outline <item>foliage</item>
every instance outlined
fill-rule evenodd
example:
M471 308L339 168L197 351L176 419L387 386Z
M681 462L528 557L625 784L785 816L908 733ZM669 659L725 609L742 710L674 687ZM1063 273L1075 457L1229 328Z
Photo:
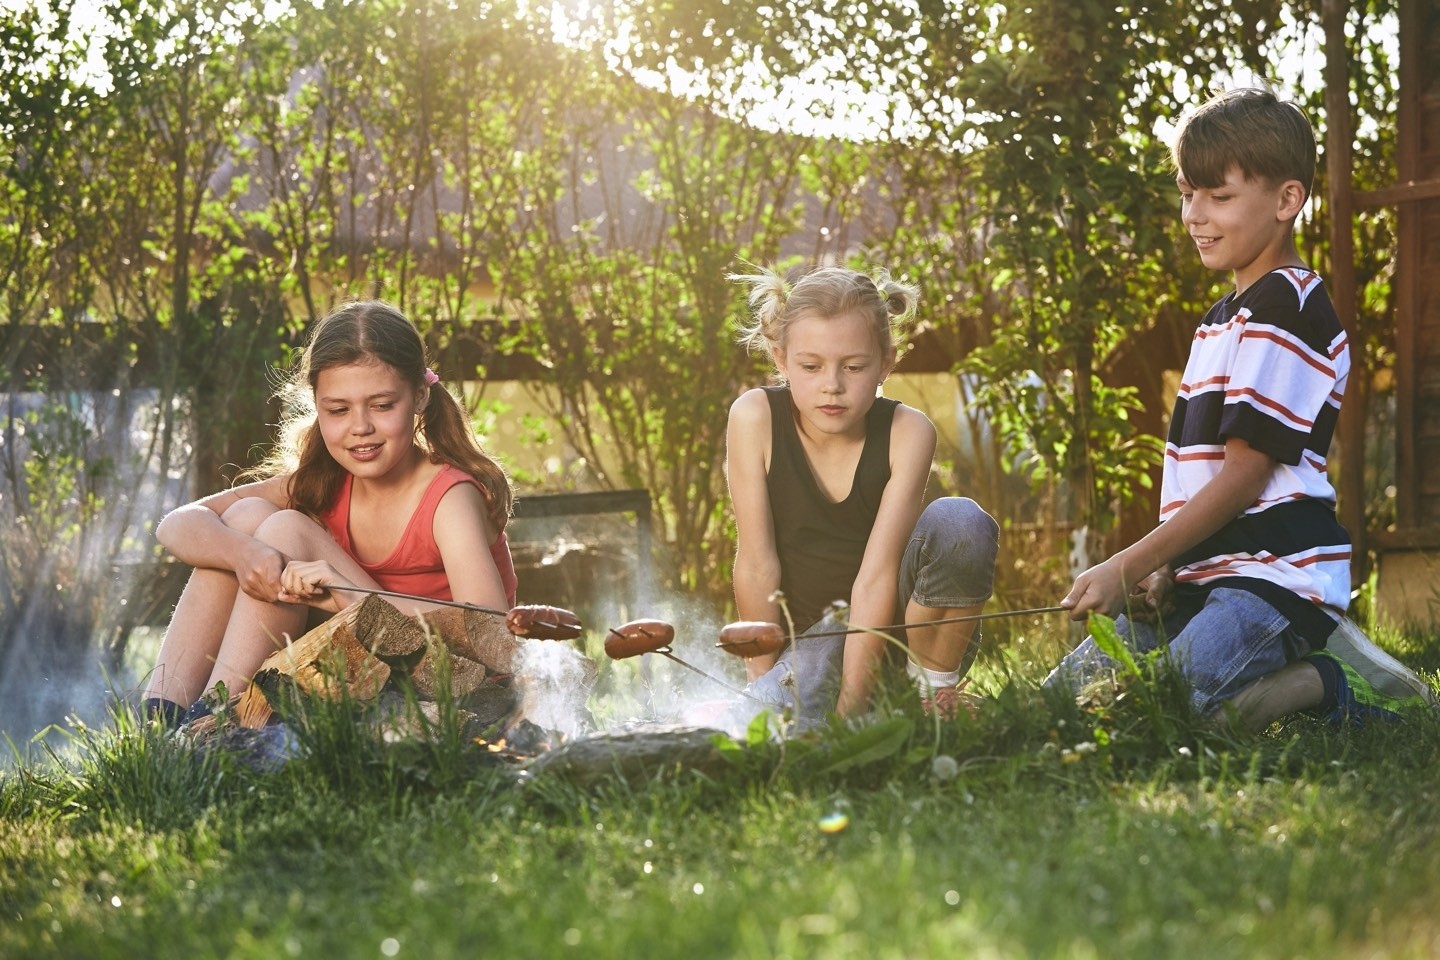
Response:
M588 177L601 187L603 206L595 217L570 225L559 217L545 218L498 279L504 308L520 318L514 348L539 360L552 416L595 480L605 487L647 488L654 494L676 559L676 587L715 589L722 584L730 553L723 513L724 410L744 387L762 378L758 366L730 342L745 305L725 276L748 262L777 262L782 241L800 226L801 174L812 165L805 141L782 140L640 89L606 85L608 111L625 110L628 130L613 156L654 164L634 181L640 197L603 188L615 175L599 157L603 144L590 144L584 165L572 172L565 195L582 194ZM579 129L600 131L593 119Z
M303 3L267 20L264 5L216 0L103 0L85 37L73 2L4 8L0 78L0 260L8 384L85 391L148 387L145 469L212 489L226 464L244 465L267 439L266 367L287 358L308 324L342 297L384 295L412 313L435 349L463 346L476 367L445 374L483 378L500 358L527 362L549 424L581 461L545 484L649 488L670 555L667 586L723 597L732 550L722 473L724 408L766 370L731 342L742 299L723 275L747 262L787 265L826 257L887 266L923 286L922 328L956 360L957 385L972 409L967 454L947 482L982 497L997 515L1107 528L1117 506L1145 491L1157 463L1158 375L1214 287L1175 229L1162 129L1237 65L1273 76L1275 45L1287 31L1314 32L1314 5L1262 0L1155 5L836 0L813 4L710 0L574 5L391 0ZM1358 186L1385 186L1394 158L1394 64L1375 22L1394 13L1391 0L1350 8ZM1360 217L1360 372L1391 365L1393 215L1379 210ZM188 493L177 480L144 506L114 476L95 479L95 503L123 513L91 543L132 547L147 521ZM1324 270L1326 209L1303 224L1305 252ZM1012 506L1002 470L1020 472L1042 486L1043 497ZM822 135L875 103L869 126L845 138ZM1373 487L1384 489L1386 452L1375 438ZM10 478L21 477L17 450L7 437ZM1357 375L1358 400L1383 379ZM1383 521L1390 506L1377 495L1370 514ZM796 78L827 81L809 95ZM1165 352L1147 347L1175 329ZM79 514L46 521L65 530Z
M1037 482L1059 477L1077 499L1073 522L1107 530L1114 507L1147 485L1161 450L1155 437L1137 435L1130 421L1142 400L1133 386L1117 385L1111 364L1125 340L1181 310L1191 314L1208 284L1182 286L1171 213L1174 202L1154 124L1178 113L1190 89L1203 88L1215 66L1233 58L1255 65L1278 17L1279 3L1117 8L1095 4L1043 3L1017 8L991 4L827 3L824 17L807 16L801 6L712 4L648 7L633 59L653 70L672 60L704 70L718 101L731 97L756 58L775 76L793 76L841 56L847 64L845 83L889 102L876 131L888 137L874 151L898 188L887 190L896 229L874 233L890 260L918 265L931 326L956 331L966 358L960 369L980 384L975 400L1011 448L1009 459L1028 466ZM1231 33L1220 24L1236 19L1249 29Z

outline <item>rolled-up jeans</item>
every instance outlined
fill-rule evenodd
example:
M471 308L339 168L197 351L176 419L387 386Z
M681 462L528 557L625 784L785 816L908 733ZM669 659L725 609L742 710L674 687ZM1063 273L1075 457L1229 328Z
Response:
M1212 713L1250 684L1311 651L1311 646L1291 627L1287 617L1255 593L1243 589L1218 587L1210 589L1198 611L1173 612L1156 623L1131 620L1123 614L1114 620L1117 633L1132 651L1143 654L1167 645L1167 655L1190 684L1192 705L1201 716ZM1077 690L1117 666L1088 636L1056 666L1043 682L1045 687Z
M960 608L981 605L993 594L995 563L998 549L999 525L974 500L949 496L934 501L922 512L903 554L898 573L899 621L910 599L925 607ZM841 681L846 635L812 636L846 630L846 625L832 613L806 628L779 656L774 667L751 683L746 692L765 703L794 708L794 719L802 727L816 725L835 709ZM979 647L980 633L978 627L968 646L960 673L967 671ZM850 586L836 585L840 591Z

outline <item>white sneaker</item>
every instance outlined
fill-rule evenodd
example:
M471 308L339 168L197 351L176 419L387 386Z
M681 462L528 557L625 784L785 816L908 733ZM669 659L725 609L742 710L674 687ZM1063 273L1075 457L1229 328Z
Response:
M1429 684L1400 662L1373 643L1349 618L1342 618L1337 627L1327 640L1326 650L1347 663L1377 691L1398 700L1419 696L1432 707L1440 706L1435 692Z

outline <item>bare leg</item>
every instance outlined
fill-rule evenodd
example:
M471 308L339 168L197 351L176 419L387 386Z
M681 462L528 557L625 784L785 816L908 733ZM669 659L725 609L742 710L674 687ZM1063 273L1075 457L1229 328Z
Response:
M1324 694L1323 684L1319 673L1314 666L1302 659L1290 663L1280 669L1257 680L1243 689L1226 703L1216 715L1219 722L1242 734L1253 734L1262 731L1275 721L1289 714L1319 706Z
M906 632L914 664L910 669L914 675L916 665L926 672L916 675L924 708L928 712L933 709L942 716L953 717L958 706L964 705L974 713L973 701L960 691L964 669L968 662L967 654L978 625L978 621L964 621L957 623L947 623ZM922 625L937 620L973 615L980 612L984 604L961 608L921 606L912 599L906 604L905 619L907 625Z
M155 665L149 676L144 694L145 698L160 698L183 706L191 703L199 697L211 672L239 591L235 575L227 570L196 568L189 578L166 630ZM227 526L253 536L260 524L279 510L272 503L256 498L247 498L233 505L221 518Z
M933 671L948 673L959 670L979 622L967 621L907 631L907 641L917 665ZM981 612L983 604L964 608L932 607L922 606L912 599L907 603L904 619L906 624L918 626L935 620L974 615Z
M303 604L273 603L258 600L239 592L234 601L214 661L214 665L203 688L208 691L222 681L231 695L239 694L269 655L304 633L312 607ZM377 586L371 577L339 546L322 526L298 511L283 510L266 519L255 532L256 538L274 547L289 558L326 561L346 580L360 586Z
M149 676L144 697L164 699L182 705L188 705L198 698L209 676L238 592L236 577L228 571L196 568L186 584L164 636L155 665Z

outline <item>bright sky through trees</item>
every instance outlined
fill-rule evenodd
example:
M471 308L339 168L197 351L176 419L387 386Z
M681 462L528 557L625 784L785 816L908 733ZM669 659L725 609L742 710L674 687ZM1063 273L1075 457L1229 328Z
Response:
M612 69L628 69L642 84L689 98L709 98L724 88L729 114L763 129L786 130L796 134L871 139L913 135L921 129L902 102L883 93L883 84L898 82L894 76L881 76L882 85L866 84L847 76L848 64L838 55L817 56L796 76L775 77L756 57L743 62L736 75L720 82L672 61L663 73L649 68L627 66L627 52L635 41L633 28L623 23L604 35L597 29L594 15L602 5L586 0L573 0L548 6L554 39L569 46L599 50ZM1293 95L1318 89L1322 83L1323 52L1317 25L1295 23L1288 8L1283 12L1287 22L1271 56L1274 76L1283 93ZM111 26L104 21L98 6L76 3L71 35L88 48L84 80L103 94L111 83L103 62L103 42ZM258 11L271 23L283 18L293 9L290 0L260 0L233 5L237 20ZM1393 16L1371 28L1384 38L1387 48L1399 48ZM1263 84L1266 78L1239 72L1229 86ZM33 0L0 0L0 8L14 11L33 5ZM545 5L521 3L541 16ZM1200 99L1194 92L1182 89L1182 99ZM1163 121L1155 132L1164 137L1168 132ZM917 54L923 49L923 39L916 38ZM881 20L876 29L890 29ZM1183 74L1176 85L1184 87Z

